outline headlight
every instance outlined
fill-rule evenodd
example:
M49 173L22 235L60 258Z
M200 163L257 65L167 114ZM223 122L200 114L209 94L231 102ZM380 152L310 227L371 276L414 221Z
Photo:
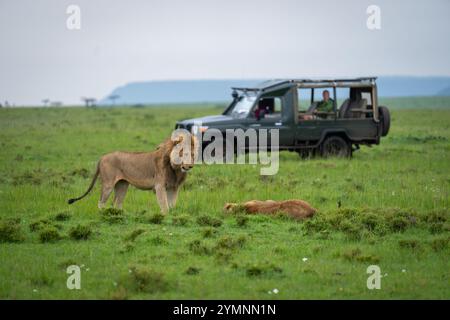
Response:
M208 126L201 126L193 125L191 129L192 134L196 135L196 134L200 132L200 133L204 133L208 128Z

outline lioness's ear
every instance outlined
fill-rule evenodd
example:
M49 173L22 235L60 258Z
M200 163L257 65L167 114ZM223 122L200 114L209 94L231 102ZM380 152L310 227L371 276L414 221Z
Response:
M234 203L225 203L224 208L223 207L224 212L229 212L233 210L233 208L237 205Z

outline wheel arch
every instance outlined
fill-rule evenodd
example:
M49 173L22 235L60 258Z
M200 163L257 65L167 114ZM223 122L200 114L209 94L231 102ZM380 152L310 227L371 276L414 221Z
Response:
M339 136L345 139L350 143L352 143L352 140L345 129L327 129L329 130L324 130L318 143L318 145L321 145L324 141L327 138L331 136Z

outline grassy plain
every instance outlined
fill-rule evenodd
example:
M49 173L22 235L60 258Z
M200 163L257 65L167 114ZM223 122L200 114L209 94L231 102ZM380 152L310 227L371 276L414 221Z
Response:
M302 160L294 153L282 152L278 175L266 179L260 178L258 165L200 165L194 168L180 194L178 207L162 220L154 194L130 188L124 203L124 213L110 211L100 214L97 208L99 186L84 200L68 207L65 200L86 191L99 156L112 150L149 151L170 134L176 120L221 112L216 106L178 106L138 108L35 108L0 109L0 298L13 299L331 299L450 298L449 250L450 232L450 98L406 98L381 101L392 108L392 125L390 135L374 148L363 147L351 160L327 159ZM260 199L286 199L303 198L320 210L317 216L306 222L295 222L284 217L232 216L222 214L223 203ZM374 264L382 268L381 290L368 290L366 268ZM74 264L81 266L81 290L67 290L67 266Z

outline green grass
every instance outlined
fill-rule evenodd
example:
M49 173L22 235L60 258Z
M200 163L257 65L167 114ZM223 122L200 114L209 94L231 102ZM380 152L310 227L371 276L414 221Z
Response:
M0 298L13 299L175 299L333 299L450 298L449 258L450 220L450 107L450 99L440 98L386 99L383 104L394 106L391 133L373 148L362 147L351 160L319 159L301 161L295 153L282 152L279 173L270 179L261 179L258 165L200 165L194 168L181 191L177 208L165 217L160 217L154 194L130 188L124 203L124 211L98 210L99 185L86 199L69 206L66 199L79 195L87 189L97 161L102 154L115 150L143 151L153 149L170 134L176 120L217 113L219 109L211 106L198 107L86 109L82 108L0 109ZM221 212L224 203L260 199L280 199L302 198L320 210L317 216L307 222L298 222L282 217L227 215ZM368 290L366 268L372 264L380 265L383 276L380 290ZM81 266L81 290L68 290L66 267L73 264Z

